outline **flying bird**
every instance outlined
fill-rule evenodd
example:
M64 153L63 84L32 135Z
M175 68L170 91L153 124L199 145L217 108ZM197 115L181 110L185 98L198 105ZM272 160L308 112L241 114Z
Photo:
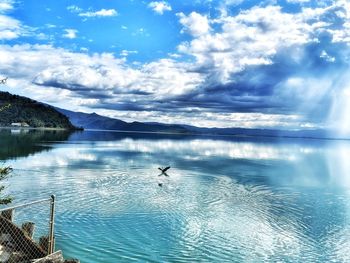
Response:
M0 84L6 84L8 77L5 78L0 80Z
M168 166L164 168L160 167L158 169L163 173L161 174L165 174L167 170L171 168L172 167Z

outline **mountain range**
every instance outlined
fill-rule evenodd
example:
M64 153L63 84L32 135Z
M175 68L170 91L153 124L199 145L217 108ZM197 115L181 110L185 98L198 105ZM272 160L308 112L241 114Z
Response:
M277 137L306 138L329 138L329 132L321 129L305 130L288 130L266 129L227 128L212 128L198 127L189 125L171 124L167 124L151 122L132 122L130 123L115 119L99 115L95 113L90 114L86 113L69 111L64 109L56 108L58 111L67 116L74 126L81 127L85 129L117 130L120 131L147 132L155 132L172 133L189 134L210 135L233 136L254 136Z
M121 120L103 116L93 113L76 112L51 106L25 97L11 94L7 92L0 92L0 126L10 126L14 123L25 123L32 127L60 128L67 129L75 129L80 128L84 129L107 130L138 132L167 133L186 134L212 135L231 136L255 136L278 137L316 138L331 138L329 131L320 129L306 130L287 130L265 129L229 128L214 128L198 127L189 125L173 124L167 124L152 122L126 122Z
M69 111L64 109L56 108L56 110L68 117L72 124L77 127L81 127L85 129L96 129L111 130L128 131L151 132L179 133L187 133L191 131L180 125L172 125L157 123L151 123L133 122L129 123L118 119L115 119L99 115L95 113L88 114L86 113Z

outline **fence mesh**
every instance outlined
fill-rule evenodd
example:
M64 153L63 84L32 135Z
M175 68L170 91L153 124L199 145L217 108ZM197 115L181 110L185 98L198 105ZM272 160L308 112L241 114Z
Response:
M29 262L33 259L41 258L53 252L54 248L53 247L54 240L53 233L53 216L54 198L38 201L10 208L0 210L0 262L8 263L19 262Z

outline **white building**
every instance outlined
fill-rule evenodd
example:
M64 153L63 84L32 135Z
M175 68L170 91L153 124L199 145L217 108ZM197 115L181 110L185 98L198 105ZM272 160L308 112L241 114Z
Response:
M11 126L14 127L29 127L29 125L25 122L21 122L23 123L11 123Z

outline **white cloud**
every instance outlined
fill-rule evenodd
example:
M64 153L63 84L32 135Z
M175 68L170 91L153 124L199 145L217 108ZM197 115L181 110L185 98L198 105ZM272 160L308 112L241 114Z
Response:
M0 46L0 56L5 62L0 65L0 72L10 76L11 80L10 84L11 92L26 96L30 94L32 98L58 106L76 110L88 111L90 107L98 107L94 111L127 120L152 121L159 121L169 123L189 123L200 126L217 127L237 126L248 127L268 127L283 126L291 128L303 123L299 116L288 116L272 114L254 113L215 113L197 106L191 107L187 106L180 110L159 112L152 107L156 101L165 102L194 91L204 85L205 75L192 71L193 66L187 63L183 63L170 59L163 59L133 68L125 63L125 59L118 59L110 54L97 54L91 55L84 53L75 53L62 49L58 49L51 46L37 45L19 45L14 47L6 46ZM115 111L113 107L124 104L144 106L144 110L138 111ZM105 98L102 105L99 97Z
M49 39L49 37L43 33L38 33L36 36L37 39L41 40L45 40Z
M83 9L75 5L71 5L67 7L67 10L73 13L78 13L82 11L83 11Z
M348 1L337 1L333 6L314 8L303 8L301 13L287 13L277 6L255 7L230 16L226 13L214 18L194 12L187 14L179 13L178 18L183 27L182 32L190 35L190 40L179 45L177 54L169 54L170 59L160 59L149 63L127 64L126 56L136 51L122 50L120 60L111 54L88 54L86 49L82 48L82 53L75 53L51 46L33 45L0 46L0 56L3 62L0 66L0 72L10 77L9 88L21 95L26 95L44 102L53 102L58 106L86 110L98 107L95 111L131 120L189 123L201 126L218 126L270 127L279 126L290 127L312 125L304 122L302 118L296 114L289 115L260 113L232 113L236 108L236 101L241 101L242 87L234 87L237 76L249 67L274 64L277 55L288 54L288 59L298 61L303 55L303 49L306 45L319 43L318 35L325 32L330 36L332 43L350 43L349 5ZM279 93L273 90L275 100L291 97L300 101L304 97L316 99L318 94L309 90L305 91L305 81L287 80L287 76L276 89L282 89ZM19 21L0 14L0 39L12 39L23 35L24 28ZM85 12L74 5L67 10L90 17L108 15L114 12L103 9L96 12ZM333 49L322 49L316 54L328 62L340 58ZM243 95L257 105L262 97L251 95L249 90ZM76 38L78 31L74 29L65 29L65 37ZM141 28L134 34L147 35L147 29ZM193 61L182 62L187 55L193 57ZM322 94L326 94L332 83L328 83ZM306 83L315 87L317 80ZM224 91L216 91L228 83ZM213 104L212 109L206 105L208 101ZM333 23L338 19L344 23ZM127 107L136 107L136 111ZM207 87L213 88L208 92Z
M193 107L186 110L170 111L165 111L160 114L159 111L154 111L150 110L143 112L130 110L128 111L101 110L100 113L106 116L109 116L131 122L136 120L141 122L146 120L152 122L158 122L172 124L176 123L179 124L190 124L198 127L223 128L231 127L254 128L268 128L281 127L285 129L300 129L303 127L309 126L313 128L318 126L313 123L308 123L304 121L302 116L296 115L271 114L255 113L224 113L226 112L214 113L204 109Z
M287 0L287 2L292 3L305 3L311 1L309 0Z
M330 35L333 43L345 43L350 45L350 2L346 1L338 0L340 1L335 1L333 5L322 8L318 8L314 9L307 8L303 9L302 15L305 20L309 20L314 19L319 21L313 24L315 31L322 33L326 33Z
M150 37L150 34L149 34L147 29L140 27L142 28L139 28L130 35L135 36L143 36Z
M52 28L56 28L57 26L53 24L45 24L46 27L51 29Z
M286 13L278 6L255 7L242 11L234 16L223 15L219 18L211 19L203 15L193 12L189 15L177 14L183 27L183 32L187 32L194 37L191 41L181 43L178 47L179 52L193 56L196 60L197 67L207 70L212 75L210 79L220 83L226 83L234 80L235 74L244 70L248 67L254 65L264 65L273 64L273 60L276 55L290 49L290 59L298 59L298 47L302 48L305 44L318 42L317 36L324 31L333 35L333 42L350 42L350 22L344 22L340 28L331 27L333 21L327 21L327 16L332 18L331 14L340 8L337 15L345 21L350 19L350 11L345 14L340 10L350 10L350 4L339 0L334 6L313 9L309 8L303 9L301 13ZM210 29L214 26L221 29L214 31ZM342 18L339 16L347 16Z
M193 36L200 36L204 34L209 33L210 29L208 17L195 12L192 12L191 14L187 16L182 13L178 13L177 15L180 19L180 23L184 26L182 32L186 32Z
M0 15L0 39L7 40L18 38L22 33L23 35L25 31L21 23L17 20L5 15Z
M70 94L79 94L82 100L89 99L89 94L96 92L107 95L110 94L121 94L115 98L117 101L131 98L132 97L137 98L134 93L146 93L150 94L150 99L162 99L180 94L184 94L190 90L196 88L202 81L200 74L192 72L188 72L186 64L179 63L173 60L165 59L142 65L135 69L127 65L124 59L117 59L112 55L107 53L90 55L85 53L75 53L62 49L56 49L51 46L37 45L22 45L13 47L7 46L0 46L0 55L6 63L0 64L0 71L23 81L34 81L36 84L57 89L69 90ZM32 84L20 85L32 90L34 95L38 91L38 87L34 88ZM78 93L86 90L87 93ZM46 93L46 88L41 91ZM46 101L49 98L44 96ZM61 99L55 96L57 100ZM62 102L65 98L62 97Z
M13 5L13 1L1 1L0 4L0 13L3 13L13 9L14 8Z
M226 0L224 1L225 5L229 6L230 5L236 5L240 4L245 0Z
M118 117L126 120L153 121L159 121L167 123L190 123L194 125L212 127L225 127L229 126L246 127L272 127L276 126L295 127L296 123L303 124L299 116L287 116L275 114L250 113L223 113L217 114L200 108L185 108L180 111L166 111L161 114L153 109L151 101L166 101L170 98L187 94L201 86L204 80L200 74L189 71L188 64L180 63L170 59L165 59L142 65L138 69L133 69L122 60L118 60L110 54L103 54L90 56L86 54L72 53L62 49L55 49L49 46L17 46L11 69L26 61L31 61L32 67L28 68L26 63L18 72L25 79L33 79L34 83L45 86L41 89L32 84L23 85L33 94L40 93L33 97L47 102L51 100L57 104L61 102L73 108L96 107L101 107L101 110L95 109L101 114ZM150 109L142 111L135 111L131 109L127 111L102 110L102 108L109 109L107 107L125 103L139 105L150 105ZM99 100L93 97L101 95L108 96L112 94L118 94L105 99L102 106ZM1 56L6 57L7 52L0 53ZM147 92L147 96L137 95ZM54 90L58 90L59 98ZM195 110L197 115L192 115Z
M117 16L118 14L116 10L114 9L100 9L102 10L92 12L92 11L85 12L79 13L79 16L84 17L108 17Z
M8 12L14 9L14 6L15 2L11 0L0 0L0 40L8 40L15 39L21 36L22 35L28 34L31 28L23 26L21 22L18 20L7 15Z
M160 59L160 60L146 64L141 67L141 71L143 74L141 76L140 83L143 83L145 90L154 94L156 99L163 99L169 97L169 96L185 94L197 88L204 80L200 74L195 72L190 72L190 65L186 63L181 63L171 59Z
M335 57L330 56L324 49L321 53L320 57L324 59L329 62L334 62L336 61Z
M134 50L129 51L131 50L123 50L120 52L120 56L125 57L129 56L131 54L136 54L139 52Z
M161 15L166 11L171 11L172 9L172 7L167 2L163 1L154 1L149 3L148 6L150 8L155 12Z
M78 31L74 29L65 29L64 32L65 30L65 34L61 35L65 38L73 39L77 37L77 35Z
M81 8L75 5L71 5L67 7L67 10L73 13L75 13L79 15L77 16L89 18L94 17L110 17L117 16L118 14L118 12L114 9L102 9L97 11L93 11L89 10L90 11L85 11Z

